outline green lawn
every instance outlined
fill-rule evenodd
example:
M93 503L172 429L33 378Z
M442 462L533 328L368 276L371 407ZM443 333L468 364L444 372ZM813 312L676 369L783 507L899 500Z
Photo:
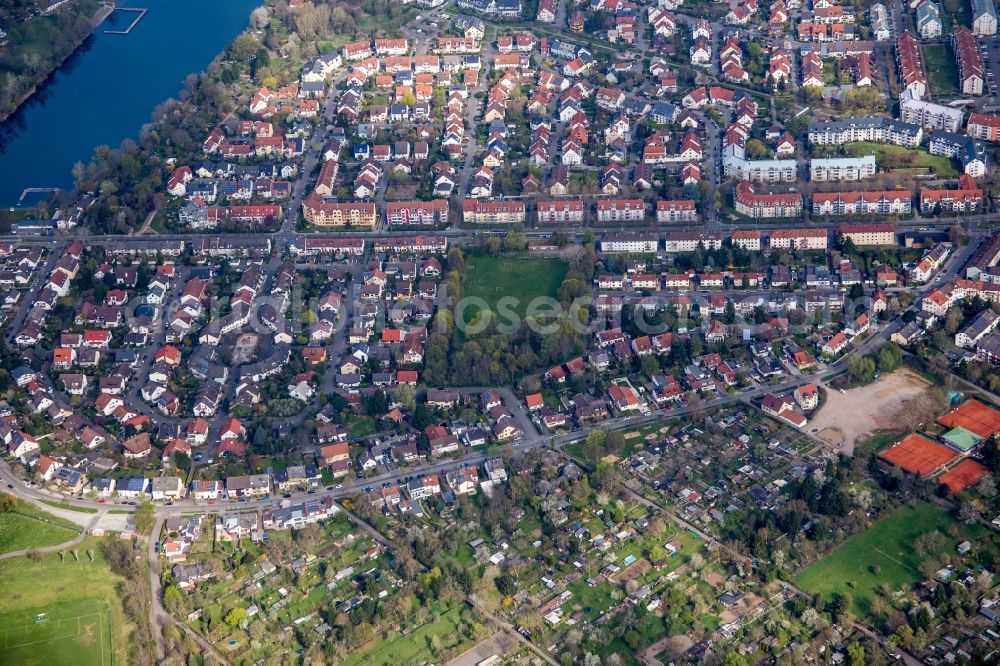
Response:
M855 456L876 452L881 450L889 445L894 443L900 439L899 433L884 433L880 432L855 445Z
M595 618L610 608L615 602L611 595L618 588L602 578L593 588L588 585L585 578L581 579L567 585L567 589L573 592L573 596L563 605L563 609L568 613L577 606L591 619ZM590 613L586 613L589 607Z
M922 49L924 61L931 93L935 98L942 96L959 96L957 63L949 46L943 44L924 45Z
M843 145L848 155L859 156L874 154L879 168L886 169L915 168L928 168L941 177L958 177L958 171L951 160L944 156L932 155L924 149L912 149L899 146L869 142L851 142Z
M78 534L78 530L73 524L36 509L31 504L18 503L17 510L0 513L0 554L17 550L53 546L71 540Z
M373 418L364 416L359 416L350 418L347 425L348 431L348 437L353 440L360 439L375 434L377 430L376 424Z
M538 297L556 298L558 290L567 272L567 264L563 260L546 258L514 258L478 256L469 256L466 261L466 271L463 288L463 298L482 298L493 312L498 312L498 303L504 298L503 307L523 318L528 310L529 304ZM465 319L469 322L479 309L473 305L465 309ZM509 319L501 314L499 319L502 324Z
M354 666L362 664L366 666L407 666L411 664L421 664L435 661L431 653L430 645L431 637L435 635L440 639L442 648L447 648L468 642L461 630L464 608L456 605L436 619L416 628L405 624L408 634L404 636L396 632L390 632L388 638L375 641L370 647L351 654L340 662L341 666Z
M0 666L48 666L54 664L73 664L81 666L100 666L126 663L127 630L116 588L121 579L109 570L101 555L99 538L88 537L77 548L79 562L68 551L62 561L57 553L44 554L37 563L27 558L13 558L0 561L0 628ZM94 552L95 561L91 564L87 550Z
M925 578L920 569L921 557L914 552L913 541L921 535L937 530L943 533L957 522L948 513L928 503L923 503L914 508L903 507L866 530L850 538L821 560L801 570L793 580L796 585L811 593L821 593L827 598L835 592L850 594L853 598L855 611L863 616L867 613L870 601L877 595L876 588L884 583L894 590L921 582ZM953 552L959 540L945 536L946 552ZM976 531L963 529L963 538L976 536ZM875 573L875 567L880 567L880 573Z
M66 510L82 513L94 514L98 512L97 508L83 507L53 500L48 500L42 499L41 502L50 506Z

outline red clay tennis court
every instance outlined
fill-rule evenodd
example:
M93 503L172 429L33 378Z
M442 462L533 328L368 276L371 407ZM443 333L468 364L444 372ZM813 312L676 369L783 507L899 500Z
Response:
M944 446L913 433L898 443L880 453L879 457L913 474L920 475L925 475L935 471L955 458L957 453Z
M950 428L961 427L985 439L1000 431L1000 412L975 399L969 399L956 409L938 419L938 423Z
M985 466L973 460L967 459L962 462L954 468L943 474L938 479L940 483L947 486L951 494L956 494L979 482L989 471Z

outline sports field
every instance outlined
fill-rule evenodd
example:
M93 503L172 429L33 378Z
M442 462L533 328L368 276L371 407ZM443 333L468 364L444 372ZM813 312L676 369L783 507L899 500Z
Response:
M79 664L83 666L103 666L112 664L111 614L102 602L82 601L74 603L52 605L50 611L28 611L2 615L0 634L0 664L10 664L47 666L53 664Z
M960 427L981 438L985 439L1000 431L1000 412L976 399L968 399L957 408L936 420L939 424L952 428Z
M502 298L509 297L514 300L504 301L504 306L523 318L532 300L541 296L555 298L567 272L567 264L563 260L546 258L513 258L478 256L468 256L466 260L466 272L463 285L463 297L475 297L483 299L493 312L497 312L498 304ZM466 311L465 318L468 322L478 309L470 306Z
M73 549L64 552L64 558L57 553L42 554L38 563L24 556L0 561L0 666L47 666L59 664L98 666L126 663L128 627L122 613L116 585L122 580L110 571L102 556L99 539L89 536ZM92 563L87 551L93 552L94 559Z
M921 582L924 578L919 569L921 556L914 552L913 543L920 535L937 530L943 533L956 522L950 515L927 502L913 508L904 507L846 541L824 558L799 572L793 582L808 593L821 593L827 600L834 593L850 594L853 598L855 612L863 616L867 613L870 601L877 595L876 588L884 583L893 591ZM957 540L945 537L946 549L952 552Z
M895 445L879 453L879 457L895 465L912 474L925 475L933 472L955 459L956 455L951 449L926 438L916 433L912 433Z

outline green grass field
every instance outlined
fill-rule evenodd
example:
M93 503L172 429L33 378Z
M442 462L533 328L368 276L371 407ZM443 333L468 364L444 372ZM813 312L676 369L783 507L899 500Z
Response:
M928 168L941 177L958 177L958 172L951 160L945 156L931 155L928 151L921 149L912 149L899 146L869 142L853 142L844 144L846 152L850 155L859 156L875 154L877 165L880 169L920 168Z
M480 256L469 256L466 261L466 271L463 289L463 298L475 297L483 299L495 313L502 298L510 297L516 300L505 300L503 305L523 319L532 300L538 297L555 297L567 271L567 264L563 260L544 258L503 258ZM478 308L469 306L465 312L465 319L469 322Z
M949 514L926 502L914 508L903 507L866 530L850 538L824 558L800 571L793 581L798 586L811 593L820 593L827 598L837 592L853 595L855 613L867 614L869 603L877 594L876 588L883 583L893 590L918 583L925 579L919 568L922 559L913 549L913 541L921 535L937 530L943 533L956 522ZM959 540L945 536L946 549L952 551ZM875 566L880 567L880 573L875 573Z
M28 612L14 617L3 615L4 628L0 632L0 664L38 665L59 664L74 664L103 666L112 664L112 654L110 614L106 606L87 600L75 603L59 604L44 612Z
M76 512L81 513L95 514L99 510L89 507L83 507L54 500L48 500L42 499L41 502L53 507Z
M949 46L942 44L937 45L923 45L922 50L931 93L934 97L947 96L959 96L957 63Z
M0 513L0 554L17 550L52 546L72 540L78 533L78 529L71 523L36 509L31 504L19 502L16 511Z
M408 628L409 633L405 636L392 631L387 639L377 641L369 648L351 654L340 662L341 666L355 666L363 664L367 666L406 666L434 662L430 647L431 636L436 636L440 639L442 648L448 648L468 642L461 630L465 609L461 606L455 606L436 619L416 628Z
M76 548L79 562L67 551L63 560L57 553L44 554L39 562L19 557L0 561L0 666L47 666L57 664L72 664L82 666L101 666L126 663L127 628L116 590L121 579L109 570L101 555L99 538L88 537ZM89 549L96 558L92 564L87 554Z

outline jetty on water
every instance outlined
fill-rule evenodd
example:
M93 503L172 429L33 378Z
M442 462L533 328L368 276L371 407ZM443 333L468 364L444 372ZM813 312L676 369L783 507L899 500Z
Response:
M125 30L104 30L104 34L114 34L125 35L129 34L132 30L145 15L149 11L148 8L134 8L116 7L115 11L131 12L137 14L135 18Z

